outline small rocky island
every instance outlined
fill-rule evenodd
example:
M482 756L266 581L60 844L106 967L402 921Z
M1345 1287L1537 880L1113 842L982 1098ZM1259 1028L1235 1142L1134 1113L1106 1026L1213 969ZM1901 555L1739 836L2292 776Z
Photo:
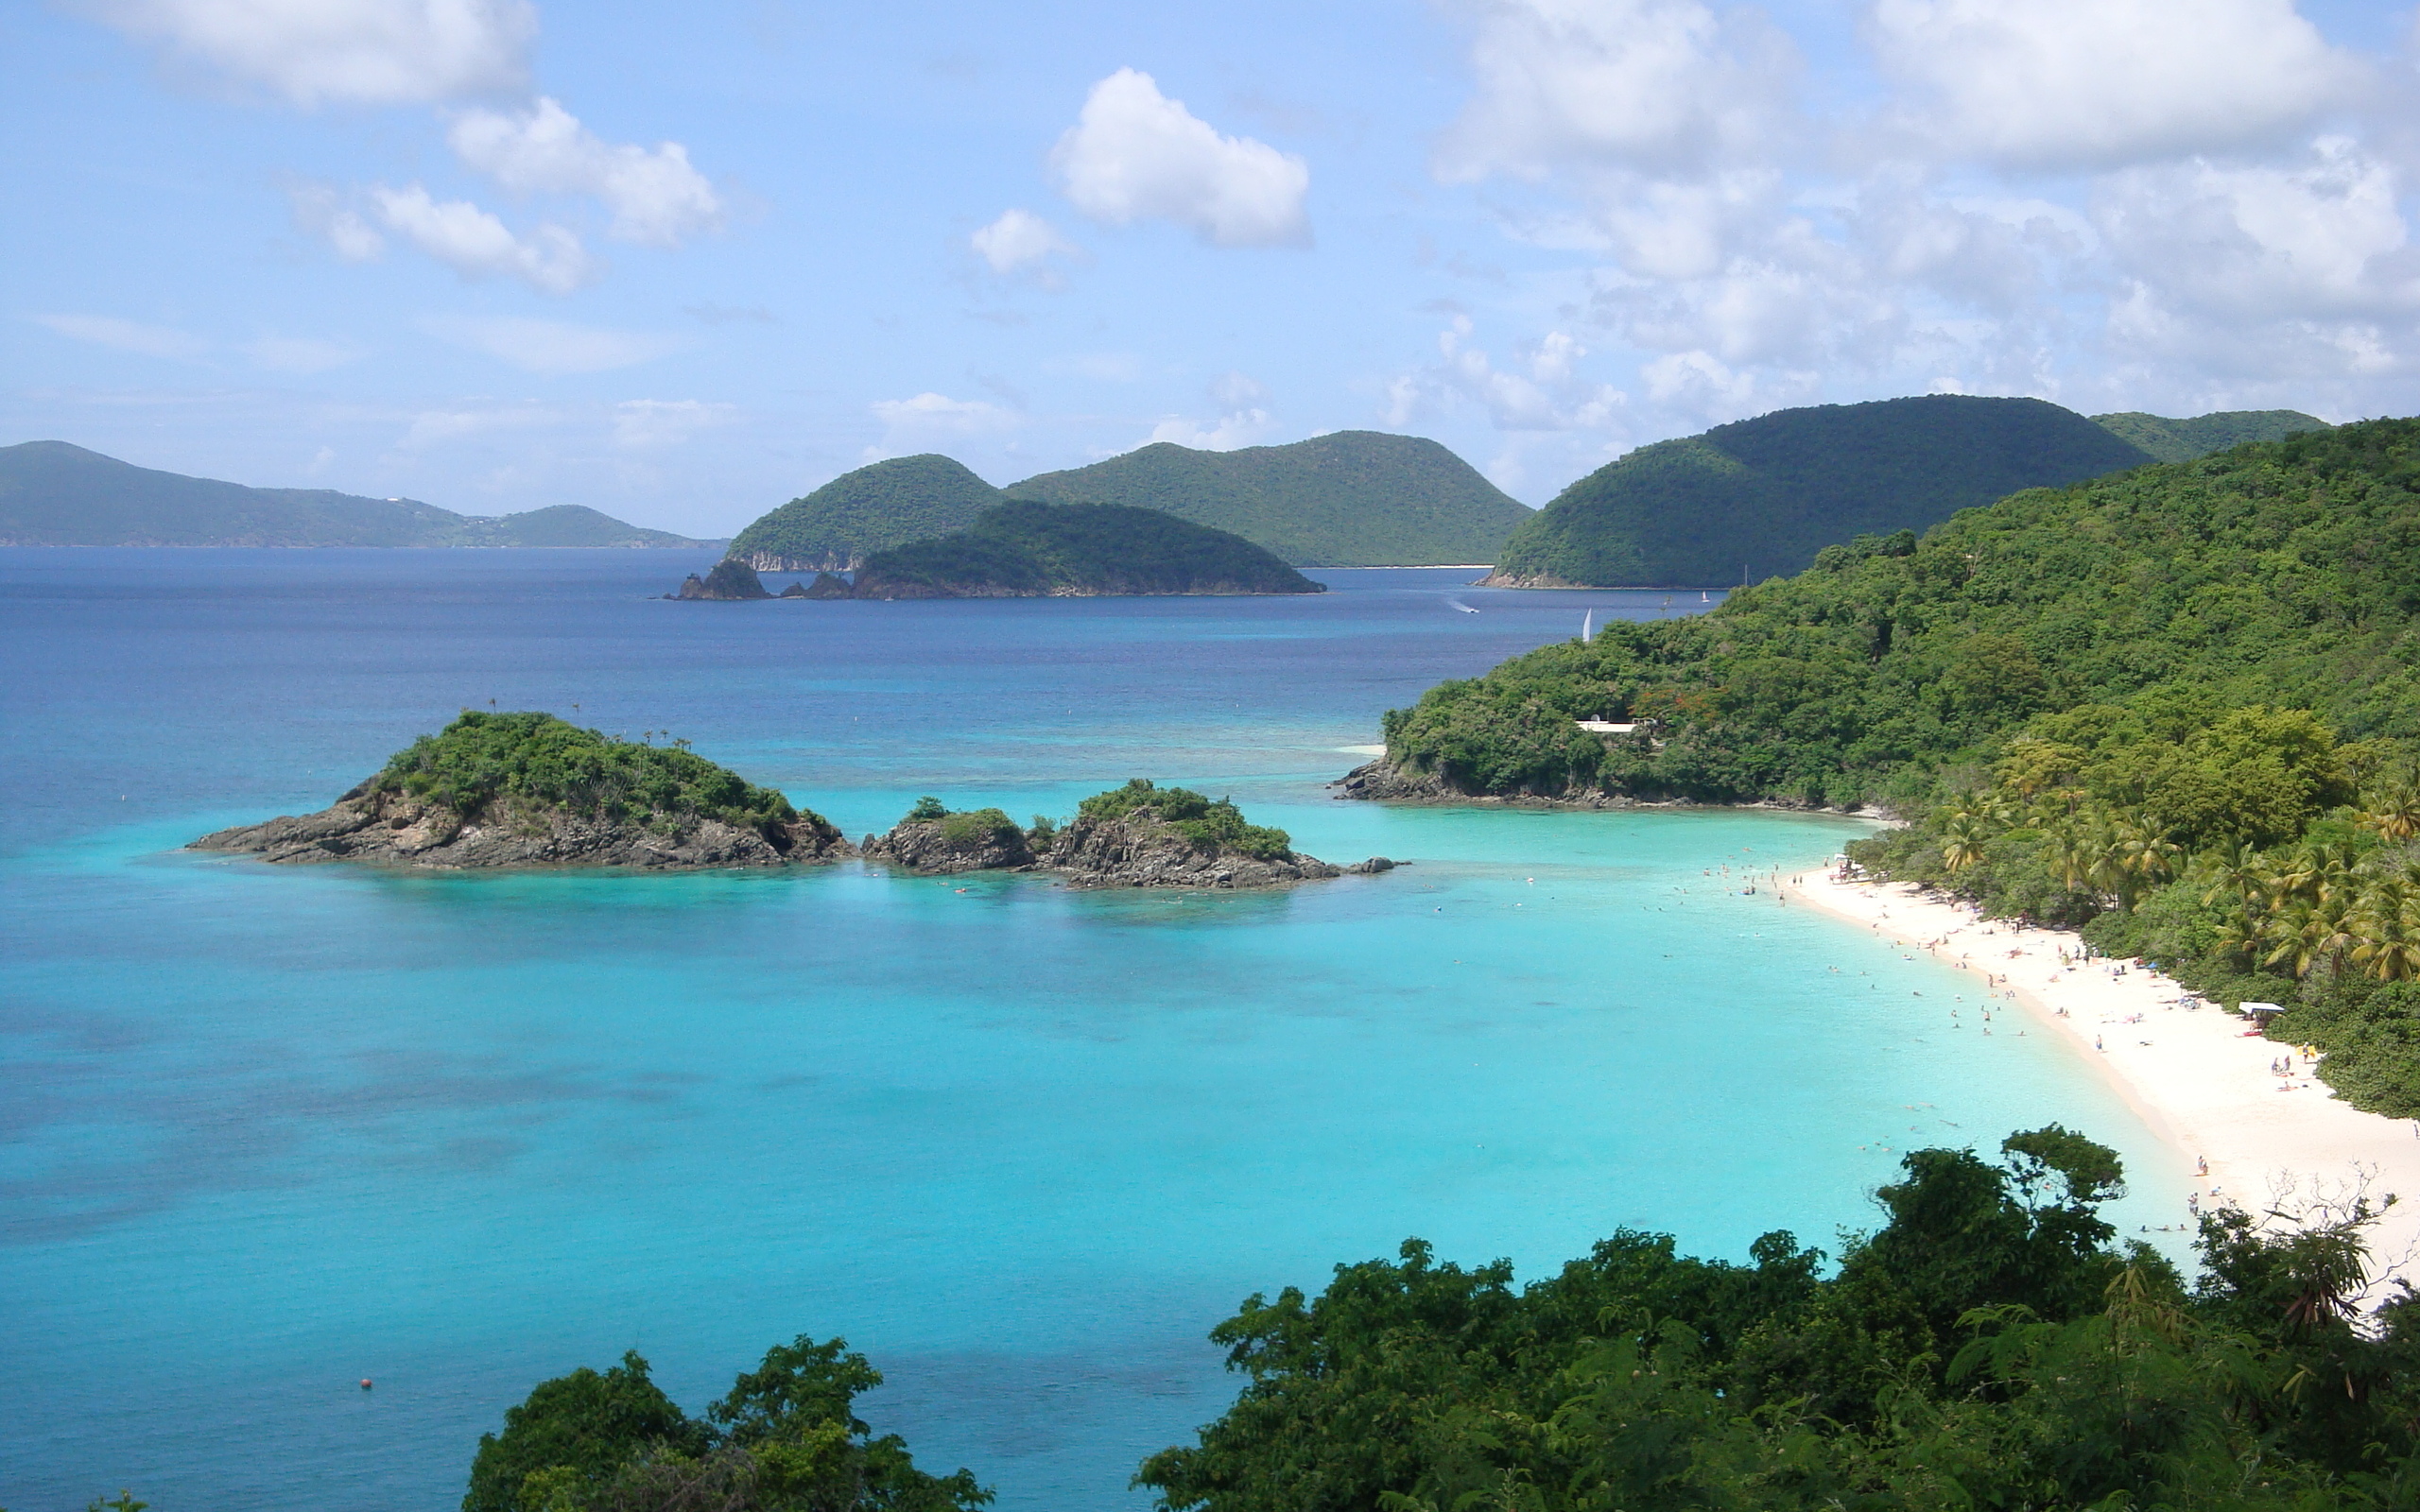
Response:
M189 849L251 853L273 863L362 862L425 869L622 867L662 870L826 863L855 854L855 849L826 819L685 749L614 739L543 713L464 713L436 736L424 736L324 811L221 831L191 842Z
M952 812L932 797L922 799L890 833L863 841L865 857L922 874L945 874L990 869L1046 870L1061 874L1071 887L1260 888L1392 869L1395 863L1380 856L1342 868L1293 850L1285 831L1249 823L1232 801L1137 779L1081 801L1076 819L1061 828L1039 816L1031 828L1022 830L999 808Z

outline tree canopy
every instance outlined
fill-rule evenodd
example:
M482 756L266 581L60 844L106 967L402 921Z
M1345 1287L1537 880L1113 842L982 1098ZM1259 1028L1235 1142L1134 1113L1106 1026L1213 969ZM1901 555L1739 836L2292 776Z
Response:
M1575 482L1514 532L1499 558L1495 580L1522 585L1724 586L1800 571L1824 548L1863 534L1919 529L2025 488L2061 485L2141 465L2152 457L2080 415L2038 400L1937 396L1788 409L1639 449Z
M524 1402L507 1410L503 1433L481 1435L461 1512L973 1512L994 1499L965 1469L942 1477L919 1469L898 1435L876 1435L854 1412L855 1398L882 1383L881 1374L838 1338L820 1343L805 1335L773 1348L699 1419L688 1417L648 1379L648 1364L634 1352L602 1374L586 1367L538 1384Z
M1324 591L1271 554L1239 536L1194 524L1157 510L1103 504L1058 504L1012 500L985 509L962 531L874 553L867 558L857 576L853 596L864 598L927 596L1020 596L1056 594L1247 593L1311 593Z
M1996 1164L1969 1149L1917 1149L1876 1195L1887 1221L1872 1234L1847 1236L1837 1271L1785 1231L1756 1240L1746 1264L1683 1257L1670 1237L1621 1230L1553 1275L1516 1289L1509 1263L1461 1268L1409 1240L1395 1260L1339 1265L1322 1294L1254 1295L1210 1334L1246 1382L1236 1403L1188 1444L1147 1459L1136 1480L1178 1512L1907 1512L2085 1508L2379 1509L2415 1505L2420 1328L2405 1293L2364 1325L2352 1305L2367 1276L2363 1234L2375 1212L2360 1201L2289 1222L2226 1211L2204 1220L2198 1240L2207 1275L2193 1285L2150 1248L2116 1238L2098 1208L2123 1177L2113 1151L2054 1125L2010 1137Z

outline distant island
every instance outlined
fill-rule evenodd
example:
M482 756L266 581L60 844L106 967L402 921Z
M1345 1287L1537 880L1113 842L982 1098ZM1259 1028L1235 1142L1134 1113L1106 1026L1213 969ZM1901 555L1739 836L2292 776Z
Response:
M734 538L730 553L760 572L854 571L874 553L970 526L980 510L1010 499L1144 507L1246 539L1294 566L1472 565L1493 562L1509 533L1531 513L1433 439L1351 430L1287 445L1213 452L1161 442L1084 468L1046 473L996 490L949 457L930 454L879 462L855 471L763 516Z
M935 453L877 462L853 471L758 518L733 538L728 555L759 572L843 572L857 569L871 553L969 527L983 509L1001 502L1005 495L959 462Z
M229 547L469 547L700 548L715 542L633 526L584 506L563 505L498 517L470 517L407 498L375 499L322 490L264 489L142 468L64 442L46 439L0 448L0 546Z
M1823 549L1862 535L1924 530L1956 513L2030 488L2061 486L2144 465L2182 448L2190 455L2325 424L2290 411L2204 416L2188 421L2121 414L2094 421L2041 400L1939 395L1784 410L1638 449L1571 485L1512 534L1486 585L1504 587L1716 587L1802 572Z
M921 874L952 874L989 869L1051 870L1078 887L1167 887L1218 890L1268 887L1392 869L1395 863L1380 856L1342 868L1295 851L1286 831L1250 823L1233 802L1138 779L1081 800L1076 819L1062 827L1040 816L1030 828L1021 828L999 808L951 812L935 798L924 798L887 835L864 837L864 857Z
M1201 526L1155 510L1109 505L1063 505L1013 499L982 508L966 529L871 553L861 560L853 582L821 572L812 586L794 582L783 598L892 600L902 599L1167 595L1306 594L1326 591L1267 551L1234 534ZM732 601L772 597L749 561L735 553L702 577L692 575L671 598Z
M217 832L191 842L190 849L255 854L271 863L368 862L424 870L613 866L662 870L829 862L856 852L824 818L685 749L614 739L543 713L466 712L435 736L424 736L324 811Z

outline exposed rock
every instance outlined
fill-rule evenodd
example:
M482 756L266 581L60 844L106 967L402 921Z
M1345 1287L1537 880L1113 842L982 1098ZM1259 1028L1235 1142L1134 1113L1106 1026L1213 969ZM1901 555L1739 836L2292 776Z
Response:
M1265 887L1338 877L1341 869L1312 857L1294 852L1265 859L1201 845L1144 811L1107 820L1080 816L1057 834L1042 865L1066 874L1069 885L1223 889Z
M783 599L804 599L809 595L803 582L793 581L776 596Z
M1363 861L1342 868L1343 873L1351 875L1374 875L1393 869L1400 864L1384 856L1373 856Z
M850 581L828 572L819 572L813 583L805 589L802 596L818 600L849 598L853 596L853 589Z
M363 783L324 811L217 832L192 842L188 849L253 853L271 863L302 864L349 860L428 869L626 866L658 870L824 863L854 854L854 848L829 824L807 815L769 834L699 816L655 816L651 821L607 821L544 806L509 804L499 800L467 818L447 808Z
M1357 766L1330 786L1339 790L1340 798L1376 800L1467 802L1471 799L1437 774L1407 771L1395 765L1385 756Z
M1021 869L1032 868L1036 860L1024 832L999 809L986 809L928 819L905 819L884 837L867 836L861 850L866 858L924 874L949 874L986 869Z
M735 558L726 558L714 566L703 578L693 574L683 580L675 597L683 600L736 601L768 599L773 596L763 585L756 571L745 561Z

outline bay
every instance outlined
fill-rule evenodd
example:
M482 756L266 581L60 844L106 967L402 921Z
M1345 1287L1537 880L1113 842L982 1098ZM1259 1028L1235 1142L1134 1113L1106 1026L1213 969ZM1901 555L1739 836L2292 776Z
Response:
M1912 1143L1980 1142L2055 1118L2119 1145L2135 1176L2128 1228L2182 1194L2176 1160L2074 1059L2004 1017L1989 1038L1959 975L1741 886L1756 868L1813 864L1862 828L1843 819L1738 812L1539 813L1339 803L1323 788L1376 741L1379 713L1599 617L1695 611L1693 595L1494 593L1443 571L1331 573L1317 598L700 605L653 598L705 558L671 552L0 552L0 1210L2 1503L26 1512L130 1486L158 1507L450 1508L475 1442L537 1379L637 1349L694 1411L777 1338L842 1333L890 1376L861 1410L937 1469L971 1466L1011 1509L1143 1507L1134 1463L1220 1412L1236 1385L1202 1335L1239 1300L1425 1237L1464 1263L1508 1256L1533 1277L1625 1224L1733 1259L1772 1227L1832 1246ZM774 875L418 877L198 857L176 848L216 825L321 806L414 735L490 701L696 747L862 833L889 826L917 796L1064 816L1082 795L1138 774L1226 793L1332 861L1383 852L1411 866L1280 894L1220 897L1074 894L1037 877L914 880L855 866Z

